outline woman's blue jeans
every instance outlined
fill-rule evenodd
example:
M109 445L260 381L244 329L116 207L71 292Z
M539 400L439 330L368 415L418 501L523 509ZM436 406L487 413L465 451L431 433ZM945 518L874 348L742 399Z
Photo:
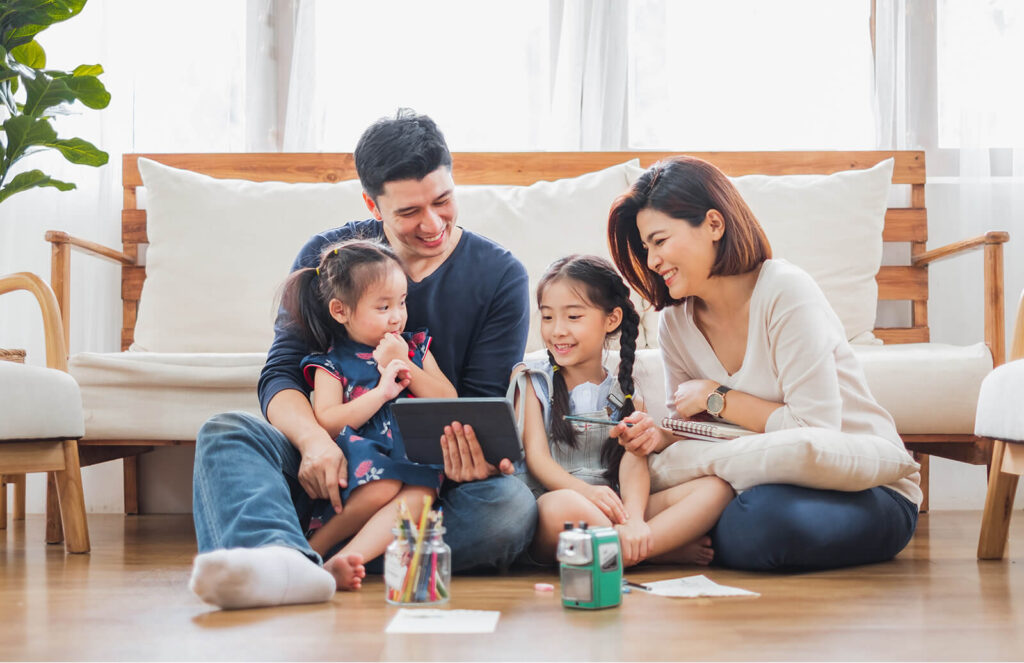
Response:
M891 489L880 487L858 492L827 491L780 484L765 484L745 491L732 500L711 532L716 564L735 569L768 571L821 570L890 560L907 545L915 531L918 513L917 506Z
M312 509L312 502L297 480L300 454L281 432L264 420L241 411L214 416L205 423L197 436L193 491L193 511L199 552L238 547L252 548L270 545L286 546L299 550L318 563L323 561L306 540L299 520ZM452 550L453 571L504 569L528 546L533 536L537 519L536 503L530 491L523 483L511 476L500 476L480 481L458 484L446 484L440 497L447 532L445 538Z

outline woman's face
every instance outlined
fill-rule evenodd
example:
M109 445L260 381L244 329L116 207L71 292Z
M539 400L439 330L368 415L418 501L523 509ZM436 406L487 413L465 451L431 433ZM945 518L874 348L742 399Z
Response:
M710 209L701 225L695 227L685 220L673 218L657 210L646 208L637 213L637 225L642 242L647 251L647 267L663 279L671 297L675 299L682 299L689 296L701 296L710 277L710 273L716 257L716 242L721 238L724 225L720 212Z

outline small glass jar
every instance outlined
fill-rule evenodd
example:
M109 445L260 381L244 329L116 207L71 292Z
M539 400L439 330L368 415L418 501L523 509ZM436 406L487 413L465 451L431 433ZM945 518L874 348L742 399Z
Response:
M418 551L415 536L410 537L404 529L392 528L394 538L385 551L384 572L387 602L396 605L425 605L446 603L450 597L451 559L450 547L443 540L444 526L432 526L427 529Z

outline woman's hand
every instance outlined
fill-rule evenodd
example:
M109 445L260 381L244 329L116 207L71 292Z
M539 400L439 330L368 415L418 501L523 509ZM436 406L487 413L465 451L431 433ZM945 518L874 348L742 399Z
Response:
M630 422L633 426L628 426L623 423L619 423L609 431L609 436L618 439L620 445L624 447L627 451L640 456L645 456L656 450L659 441L661 437L661 432L651 416L645 412L637 411L624 418L623 422Z
M383 390L382 393L386 400L390 400L396 398L410 383L410 373L409 368L405 361L400 359L393 359L381 372L381 376L379 384L379 388Z
M720 385L716 381L705 379L695 379L681 383L677 389L673 398L676 411L682 418L689 418L706 411L708 395Z
M396 360L409 361L409 346L399 332L386 334L377 345L372 354L374 360L377 362L378 369L383 375L383 368L388 366L392 361Z
M624 523L615 526L619 536L624 566L632 566L647 558L651 554L653 543L653 537L649 525L640 518L628 520Z
M586 487L580 490L581 494L598 507L611 521L613 525L626 522L628 516L620 497L610 486L604 486L592 485L588 484Z

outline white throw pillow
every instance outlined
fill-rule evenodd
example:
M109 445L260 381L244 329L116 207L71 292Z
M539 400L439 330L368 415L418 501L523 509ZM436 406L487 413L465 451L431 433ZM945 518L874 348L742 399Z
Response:
M560 257L573 253L592 254L610 259L607 238L607 223L609 211L615 198L627 191L639 169L638 159L577 177L551 181L543 181L527 186L460 186L457 195L460 225L489 238L508 249L522 261L529 275L531 302L531 323L526 352L540 349L542 345L539 334L539 315L535 305L536 285L549 264ZM637 345L645 347L645 332L641 330ZM639 306L643 300L634 294L634 302Z
M742 491L761 484L782 483L829 490L858 491L893 483L918 471L919 466L905 449L890 441L872 435L855 435L819 428L796 428L720 442L680 439L661 453L649 455L652 491L659 491L702 476L715 475L730 483L735 490Z
M872 342L877 308L877 284L875 278L881 264L883 243L882 234L894 164L891 157L867 169L843 171L827 175L750 175L730 178L763 227L772 246L774 258L783 258L804 269L814 278L842 322L848 339L868 343ZM653 333L648 346L656 347ZM633 180L640 172L632 171Z
M149 246L146 260L147 276L140 301L133 349L156 352L265 352L271 343L276 296L298 251L312 235L350 221L369 218L358 179L330 184L259 182L215 178L140 158L139 167L145 186ZM533 298L537 281L551 260L570 253L591 253L607 257L607 217L612 201L630 187L639 161L632 160L632 173L623 164L572 178L523 186L468 185L456 187L460 225L504 245L525 264L530 278L532 319L529 350L541 347ZM642 329L637 345L644 347L645 335Z
M276 297L300 248L314 234L352 220L369 217L358 180L327 184L312 184L219 179L140 158L138 164L145 187L149 245L146 255L146 277L139 305L133 349L157 352L266 352L272 340Z
M891 157L868 169L837 172L829 175L799 175L777 176L752 175L733 178L733 182L764 228L776 257L786 259L807 271L819 285L842 322L848 339L871 332L875 325L877 302L877 284L875 279L882 260L882 234L894 164Z

